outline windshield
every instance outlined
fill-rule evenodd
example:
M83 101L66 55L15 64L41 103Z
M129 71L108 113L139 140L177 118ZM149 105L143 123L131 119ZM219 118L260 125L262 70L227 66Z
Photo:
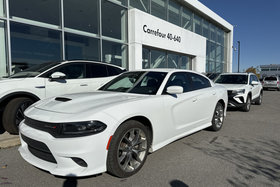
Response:
M226 84L247 84L248 82L248 75L221 75L216 79L215 83Z
M152 72L139 71L135 72L130 72L124 73L111 81L103 86L99 90L107 91L120 92L132 93L141 94L155 95L157 92L165 77L167 73L161 72Z
M34 77L47 70L59 64L58 62L49 62L47 63L46 63L35 65L31 67L26 69L23 71L17 73L9 77L12 78L19 78Z

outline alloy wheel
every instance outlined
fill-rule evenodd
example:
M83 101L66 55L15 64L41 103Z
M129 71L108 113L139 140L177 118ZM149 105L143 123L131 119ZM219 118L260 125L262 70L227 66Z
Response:
M148 144L147 143L147 139L145 134L141 129L137 128L133 128L126 132L124 136L122 138L119 144L118 149L118 163L123 171L128 172L132 172L138 168L142 163L143 162L145 157Z
M222 126L224 118L224 113L222 105L217 105L215 112L214 118L214 122L216 127L219 128Z

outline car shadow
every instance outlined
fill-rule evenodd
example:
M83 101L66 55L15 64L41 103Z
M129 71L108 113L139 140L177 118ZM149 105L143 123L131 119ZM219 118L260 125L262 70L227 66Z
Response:
M183 142L184 144L189 146L195 149L203 152L203 153L216 159L220 159L230 163L236 166L236 171L237 175L227 179L228 183L233 186L249 186L250 182L259 177L264 177L268 181L272 183L280 183L280 143L274 140L270 140L258 139L247 140L242 138L228 137L225 136L214 139L210 142L206 142L201 145L191 143ZM264 184L264 186L271 185L269 184Z
M170 181L170 186L173 187L190 187L188 185L181 181L176 179L177 180L174 180Z

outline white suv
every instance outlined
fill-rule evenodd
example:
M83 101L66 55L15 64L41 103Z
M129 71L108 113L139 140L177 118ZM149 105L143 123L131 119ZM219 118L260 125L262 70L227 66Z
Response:
M225 86L227 88L228 92L228 106L231 107L235 107L240 108L247 113L250 109L252 101L253 102L258 105L261 105L262 101L263 91L262 85L255 74L251 73L222 73L215 81L215 83L221 84Z
M41 99L48 97L64 94L93 91L119 74L125 71L123 68L116 66L103 63L88 61L67 61L63 62L55 62L36 65L21 72L15 74L6 79L0 79L0 134L6 130L11 134L18 134L18 125L24 117L22 112L33 103Z

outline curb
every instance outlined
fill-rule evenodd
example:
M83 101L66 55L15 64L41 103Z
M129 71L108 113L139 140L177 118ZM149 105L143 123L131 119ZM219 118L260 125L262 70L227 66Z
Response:
M10 135L10 134L6 132L6 133L0 135L0 149L8 148L11 147L15 146L20 145L20 142L19 135Z

